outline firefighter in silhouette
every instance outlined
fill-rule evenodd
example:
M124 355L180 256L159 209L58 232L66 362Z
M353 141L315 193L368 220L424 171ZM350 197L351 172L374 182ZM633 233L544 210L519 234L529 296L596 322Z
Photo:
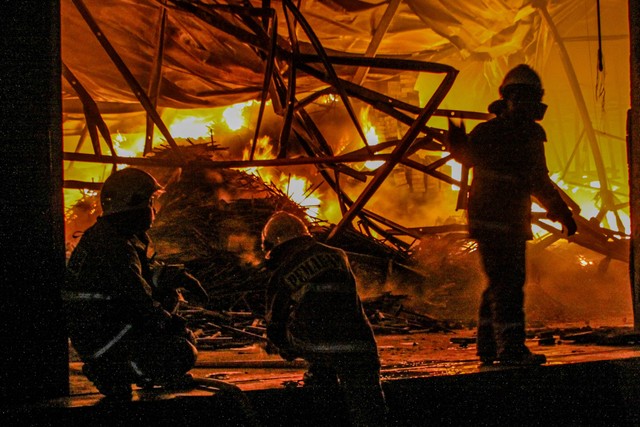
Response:
M194 337L183 318L175 313L179 296L178 289L187 289L204 300L208 297L197 280L185 271L164 266L151 266L146 253L150 242L146 231L151 227L155 214L153 201L162 188L152 176L140 169L128 168L113 173L105 182L99 195L103 212L95 224L85 231L68 262L64 293L68 330L71 342L83 362L83 372L102 394L111 397L130 398L133 383L147 387L155 385L188 387L190 376L186 373L194 366L197 356Z
M507 365L536 365L546 363L545 355L532 353L525 344L524 286L525 282L525 255L526 241L533 238L531 228L531 195L545 207L549 219L561 223L567 236L573 235L578 230L572 214L548 175L544 147L546 136L544 129L538 122L544 115L547 106L541 102L544 92L540 78L534 70L523 63L510 70L506 75L499 89L501 98L490 105L488 110L497 117L477 125L468 136L463 125L449 124L449 148L454 158L473 169L473 180L469 190L468 221L470 236L476 240L488 283L481 297L477 335L478 356L483 364L491 364L495 361Z
M385 419L386 407L380 380L380 365L375 338L356 290L356 280L344 251L317 242L310 234L304 222L294 215L280 211L271 216L262 231L262 241L267 266L272 272L267 291L267 335L270 342L284 359L290 360L301 357L310 364L304 376L304 384L320 392L341 390L344 394L353 424L358 425L382 425Z

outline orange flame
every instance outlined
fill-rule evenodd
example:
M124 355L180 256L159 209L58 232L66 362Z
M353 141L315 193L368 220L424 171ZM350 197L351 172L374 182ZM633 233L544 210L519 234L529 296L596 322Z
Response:
M377 134L376 127L372 123L369 118L370 106L367 106L360 111L360 118L362 129L365 135L368 146L374 146L380 143L379 138ZM381 166L386 162L382 161L368 161L364 163L365 168L371 170L375 170Z
M248 117L254 112L250 109L258 104L254 101L249 101L223 108L192 110L163 110L163 116L172 135L176 138L213 138L214 128L218 132L233 132L247 127ZM299 204L308 208L308 215L329 220L340 218L339 204L326 194L312 197L306 194L313 185L311 179L303 178L307 175L303 172L290 176L273 168L261 168L254 167L245 169L246 172L260 175L264 181L272 183ZM567 184L560 177L558 173L550 177L581 206L581 215L586 218L592 218L600 213L599 186L598 181L582 187ZM74 162L66 161L65 179L100 182L110 173L111 165ZM146 135L142 132L124 134L117 131L113 139L116 152L120 156L140 157L143 150ZM629 208L601 215L603 226L610 229L626 233L630 232ZM371 108L367 107L360 110L360 120L369 146L376 146L381 140L378 130L371 120ZM262 160L274 158L273 145L268 136L262 136L257 141L254 159ZM91 144L85 144L80 150L76 145L79 140L77 135L64 135L65 151L91 152ZM77 190L64 189L65 206L68 208L88 194ZM454 179L460 179L461 165L452 160L447 163ZM381 161L369 161L362 164L363 169L374 170L383 165ZM244 161L248 159L251 146L250 142L244 148L236 147L238 155L242 149ZM338 102L335 95L328 95L320 100L324 103ZM164 142L161 134L156 131L153 144L160 144ZM458 191L458 186L441 186L446 191ZM543 234L547 232L538 228L537 233ZM106 145L102 152L108 152Z
M263 181L268 182L275 186L282 191L293 201L306 209L306 214L311 218L318 218L320 214L320 199L308 193L312 185L306 178L294 175L287 174L277 171L272 168L254 167L241 169L252 175L260 176ZM253 159L260 160L273 159L273 148L269 136L263 136L257 141ZM248 160L250 157L251 144L243 150L243 160Z

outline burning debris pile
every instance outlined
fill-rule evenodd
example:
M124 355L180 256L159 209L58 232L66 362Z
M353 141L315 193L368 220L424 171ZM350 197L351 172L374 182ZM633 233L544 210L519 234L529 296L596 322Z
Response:
M269 276L263 264L260 243L261 230L269 217L278 210L286 210L305 220L312 234L321 240L331 231L331 225L308 217L303 206L291 200L287 193L271 183L265 183L260 176L241 169L214 169L192 164L183 168L157 168L150 171L166 188L159 200L158 214L150 233L153 242L154 260L172 265L182 265L200 281L211 299L204 308L191 303L189 293L185 291L180 311L198 335L201 346L208 348L241 346L249 342L263 341L266 284ZM366 311L379 333L407 333L413 330L439 331L449 329L451 325L404 306L411 297L407 295L397 296L383 289L390 283L410 283L417 287L429 278L410 265L410 253L401 253L366 235L347 229L332 243L347 251L360 284ZM67 214L68 246L70 251L79 234L74 232L88 228L100 213L97 193L87 193ZM221 149L209 143L190 144L181 151L190 161L215 157ZM155 151L155 160L170 155L169 150Z

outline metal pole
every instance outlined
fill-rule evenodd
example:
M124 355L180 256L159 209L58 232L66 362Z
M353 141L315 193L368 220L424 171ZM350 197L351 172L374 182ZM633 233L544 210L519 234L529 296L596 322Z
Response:
M386 9L364 55L366 57L375 57L377 51L390 25L392 20L395 15L402 0L391 0ZM362 67L357 69L352 81L357 84L362 84L368 73L370 67Z
M149 82L148 95L150 101L153 108L157 108L157 104L160 91L162 76L162 69L165 45L166 9L162 8L160 12L160 17L158 25L157 46ZM154 123L151 115L147 112L146 119L146 129L145 144L143 152L145 156L153 151L153 145Z
M315 164L348 163L356 163L370 161L386 161L390 159L393 154L379 154L375 155L363 154L347 154L338 156L308 157L302 157L283 159L252 160L224 160L220 161L198 160L189 161L190 165L209 169L232 168L265 167L282 167ZM64 152L64 159L69 161L114 164L125 164L134 166L153 167L180 167L184 165L182 161L178 161L174 159L164 159L99 155L93 154Z
M630 63L630 99L631 107L628 113L627 120L629 183L629 188L631 224L631 239L629 264L634 318L634 331L640 331L640 208L640 3L636 0L629 0Z

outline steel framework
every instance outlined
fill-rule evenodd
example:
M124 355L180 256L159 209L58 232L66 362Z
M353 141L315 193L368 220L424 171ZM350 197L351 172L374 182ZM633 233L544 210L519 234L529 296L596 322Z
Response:
M391 245L402 250L408 250L412 244L399 236L418 239L426 233L448 231L440 228L410 228L394 222L364 207L398 164L461 187L458 208L464 208L469 171L464 170L460 181L438 169L451 159L450 154L425 166L410 157L420 150L446 153L447 131L426 125L430 118L436 116L464 119L486 120L493 116L483 113L438 108L455 81L457 70L444 64L411 60L375 57L376 48L392 18L398 2L392 1L364 56L330 56L293 0L284 0L280 3L286 22L287 38L278 34L278 15L267 0L260 9L245 1L242 6L213 4L187 0L158 0L164 9L158 24L156 57L148 90L144 90L110 43L82 0L72 0L78 10L147 113L145 154L151 152L154 124L171 147L174 159L161 161L148 158L126 158L115 155L109 132L95 102L69 69L64 65L64 76L75 89L84 107L87 131L93 144L94 154L64 153L64 160L147 166L185 167L185 160L180 149L156 109L162 66L166 14L175 9L185 12L252 47L255 53L264 63L264 76L258 116L249 160L199 162L198 167L221 168L314 164L325 181L336 194L342 210L342 218L329 233L329 241L340 233L357 218L362 230L371 236L374 231ZM365 87L361 84L370 69L436 74L442 76L442 80L430 99L421 107ZM361 148L346 154L335 155L331 146L306 109L315 100L329 93L338 97L362 143ZM578 218L579 233L572 237L571 241L601 253L608 259L628 260L628 240L624 234L604 229L593 221L580 216L580 207L561 191ZM401 138L370 146L353 107L353 99L362 102L407 128ZM277 158L270 160L254 160L255 151L268 99L272 101L273 109L282 119ZM382 159L383 165L377 169L355 201L341 189L340 175L345 174L363 179L362 174L350 167L349 163ZM302 99L296 80L301 73L316 79L318 89L310 93L306 90ZM551 233L539 244L543 246L563 237L559 231L545 223L543 218L536 216L534 222ZM288 158L290 139L298 142L306 154L306 158ZM299 29L303 32L315 53L301 53L298 38ZM336 67L353 69L351 81L340 77ZM111 150L112 156L101 153L98 132ZM66 188L81 188L84 183L65 181ZM613 210L613 206L607 201L604 209ZM384 155L381 150L391 150Z

